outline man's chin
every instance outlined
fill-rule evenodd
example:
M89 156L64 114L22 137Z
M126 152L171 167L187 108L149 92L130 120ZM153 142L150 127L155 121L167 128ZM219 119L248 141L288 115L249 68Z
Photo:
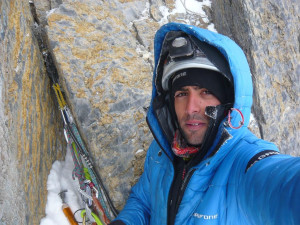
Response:
M197 131L185 129L179 128L181 129L179 129L184 138L189 145L194 146L198 146L202 144L205 133L205 130L203 129L195 130Z
M188 140L187 142L189 146L200 147L202 144L202 140L201 142L197 141L190 141Z
M200 137L193 137L195 136L190 137L190 136L183 132L183 135L188 145L198 147L199 145L200 147L202 143L202 139L204 138Z

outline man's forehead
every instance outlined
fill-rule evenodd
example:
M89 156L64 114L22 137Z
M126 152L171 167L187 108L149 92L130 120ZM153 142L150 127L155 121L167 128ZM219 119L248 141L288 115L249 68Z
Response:
M187 85L189 86L184 86L178 89L177 91L181 91L196 90L203 89L208 90L206 88L195 85Z

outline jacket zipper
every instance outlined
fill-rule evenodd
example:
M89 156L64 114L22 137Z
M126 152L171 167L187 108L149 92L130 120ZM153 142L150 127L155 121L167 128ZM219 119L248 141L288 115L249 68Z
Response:
M191 169L191 170L187 172L186 176L185 176L182 184L180 190L178 198L176 205L175 212L175 216L177 215L180 204L182 200L187 186L192 176L196 169ZM186 169L185 167L184 170ZM175 222L175 219L174 220Z
M179 190L178 197L176 203L174 215L174 223L172 224L170 222L170 215L169 217L170 210L170 206L172 203L170 202L171 194L173 193L169 192L168 202L167 213L168 211L167 219L167 223L168 225L173 225L175 222L175 218L177 214L180 204L184 195L185 190L193 174L196 170L197 169L193 169L189 170L186 174L186 166L185 164L182 175L183 181ZM175 180L175 176L174 175L173 181L171 186L172 186Z

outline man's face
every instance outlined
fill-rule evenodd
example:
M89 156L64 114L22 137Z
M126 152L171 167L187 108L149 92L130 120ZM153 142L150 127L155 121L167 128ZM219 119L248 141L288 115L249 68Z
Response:
M197 86L185 86L175 92L174 98L175 110L177 117L179 125L187 142L192 145L197 145L202 144L203 139L205 134L208 127L209 119L205 114L205 108L208 106L216 106L221 104L219 100L205 88L201 88Z

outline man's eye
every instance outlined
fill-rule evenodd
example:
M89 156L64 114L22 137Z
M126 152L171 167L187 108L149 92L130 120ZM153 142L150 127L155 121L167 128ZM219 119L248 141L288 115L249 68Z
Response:
M213 93L208 90L204 90L202 93L206 95L211 95Z
M179 97L186 96L186 93L182 92L178 92L180 93L175 93L175 97Z

